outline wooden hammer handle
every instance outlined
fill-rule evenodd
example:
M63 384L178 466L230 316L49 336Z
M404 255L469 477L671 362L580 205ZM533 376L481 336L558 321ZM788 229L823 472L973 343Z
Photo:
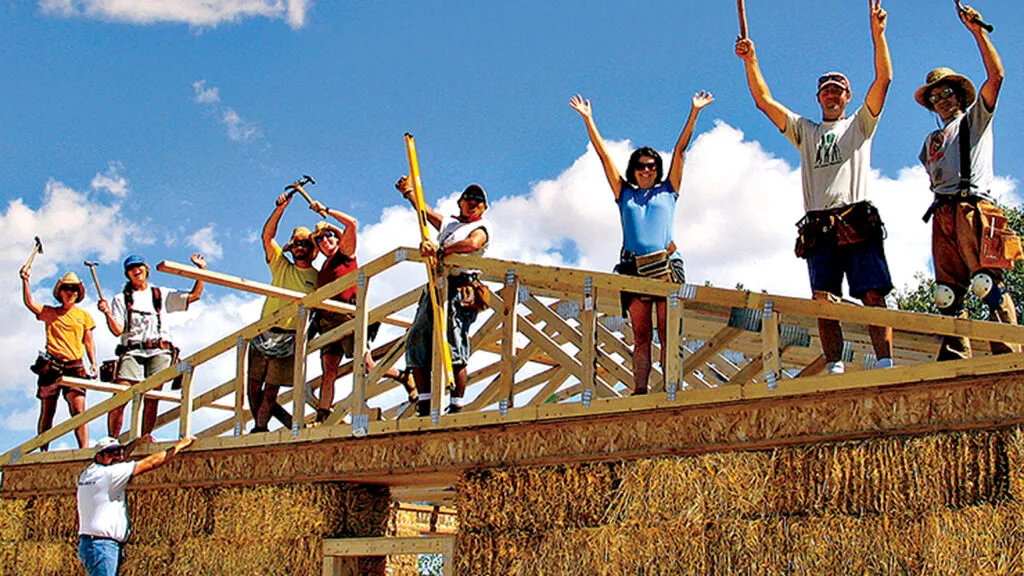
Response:
M739 18L740 32L740 38L748 38L747 22L745 6L745 0L737 0L737 5Z
M99 280L94 266L89 266L90 271L95 285L97 290L100 301L105 299L101 288Z

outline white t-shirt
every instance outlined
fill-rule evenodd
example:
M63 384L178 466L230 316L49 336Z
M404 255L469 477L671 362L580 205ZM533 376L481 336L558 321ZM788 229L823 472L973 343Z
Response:
M487 237L483 245L477 250L468 254L482 256L486 250L490 240L489 224L484 218L473 222L462 222L457 219L449 217L445 217L442 221L440 230L438 236L438 243L442 248L466 239L475 231L479 229L483 229ZM466 270L456 268L452 270L451 274L468 273L479 272L474 270Z
M929 174L932 191L936 194L953 194L959 190L960 176L960 142L959 137L960 125L963 115L958 115L941 129L935 130L926 138L919 157ZM967 112L970 131L970 154L971 178L970 187L973 194L985 196L990 194L994 178L993 157L993 139L992 120L996 110L989 111L979 97Z
M78 480L77 497L79 521L79 534L113 539L124 544L130 531L125 498L125 489L135 470L136 462L123 462L105 466L94 462L82 472Z
M788 114L786 129L782 132L800 152L805 211L813 211L831 209L867 200L870 171L871 140L880 116L873 116L867 106L861 106L852 117L818 123L793 113Z
M131 326L125 326L127 311L124 293L120 291L114 298L111 305L111 314L124 328L121 338L121 344L131 344L154 340L171 340L166 321L159 322L153 304L152 285L143 290L133 292L133 305ZM162 313L170 313L187 310L189 293L160 287ZM158 348L147 350L131 350L129 354L139 356L150 356L164 352Z

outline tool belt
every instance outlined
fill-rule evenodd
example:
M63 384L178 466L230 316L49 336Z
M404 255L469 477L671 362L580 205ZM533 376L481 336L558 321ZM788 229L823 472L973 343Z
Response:
M459 305L464 308L469 308L474 309L479 312L488 309L490 304L490 291L485 284L480 281L478 273L462 273L448 277L448 289L449 299L453 298L456 293L459 295Z
M101 382L112 383L116 382L120 363L120 358L116 358L103 361L100 366L99 371L99 378Z
M77 369L83 365L82 359L66 361L61 360L49 354L48 352L43 351L38 354L36 361L30 367L30 371L40 376L56 373L61 374L67 369Z
M122 360L129 352L143 350L165 350L170 352L172 365L178 362L180 350L169 341L160 339L137 342L131 342L127 344L120 344L115 347L115 353L118 357L115 364L107 369L113 371L113 377L111 382L115 381ZM182 385L182 376L180 375L172 380L171 389L176 390L180 389ZM104 361L105 365L111 361Z
M922 217L922 220L927 223L938 209L946 204L964 202L976 205L979 201L987 199L982 196L976 195L965 190L961 190L953 194L936 194L933 201Z
M869 241L882 241L886 236L885 226L876 208L868 200L833 209L807 212L803 218L797 222L798 234L794 251L797 257L806 259L811 257L824 241L834 238L837 245L844 246Z
M615 267L613 272L625 275L645 277L675 283L685 283L685 278L681 260L670 258L672 252L664 250L642 255L637 255L622 247L620 251L620 262Z

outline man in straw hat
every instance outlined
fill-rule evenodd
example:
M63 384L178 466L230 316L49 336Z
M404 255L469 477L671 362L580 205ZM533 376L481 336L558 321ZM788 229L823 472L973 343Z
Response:
M127 280L121 292L114 296L112 303L101 299L97 307L105 314L107 327L113 335L121 338L115 352L119 358L116 378L119 383L128 386L141 382L171 366L177 359L178 349L173 345L170 332L163 318L164 312L169 313L184 311L201 297L204 286L203 280L196 280L191 290L187 292L154 286L149 283L150 269L143 256L132 254L123 261L123 271ZM142 434L149 434L155 426L158 412L158 400L147 398L143 402ZM108 435L116 437L121 433L125 406L121 405L108 413ZM199 253L191 255L192 264L202 269L206 269L206 261ZM155 389L162 389L163 383Z
M847 117L846 108L851 99L850 82L844 74L830 71L817 79L817 100L823 113L820 123L794 113L773 98L760 69L752 40L742 37L737 40L734 51L744 62L748 85L757 106L800 152L805 214L799 225L797 256L806 259L814 299L837 301L841 298L843 277L847 279L851 295L869 306L885 307L884 298L893 288L883 246L884 232L878 212L868 200L871 144L892 78L892 68L885 32L888 14L881 7L881 0L870 0L870 28L874 51L875 77L867 92L863 106ZM839 322L831 319L818 319L819 336L830 374L842 374L846 370L842 360L843 336ZM876 358L876 367L892 367L892 331L890 327L870 326L869 331Z
M318 250L326 257L317 275L317 289L345 276L358 268L356 256L358 223L354 217L335 209L328 208L318 201L314 201L311 207L316 212L328 215L342 224L344 230L325 220L317 223L311 237ZM350 333L320 349L322 372L319 403L315 422L322 423L330 417L334 396L334 388L341 360L346 356L355 358L354 334ZM310 334L325 333L353 319L353 314L330 312L318 309L313 312ZM355 304L357 289L355 284L331 298L350 304ZM390 368L385 375L403 383L409 393L410 379L407 371L403 372ZM367 372L372 370L376 364L369 350L363 350ZM380 326L378 321L367 327L368 341L375 338Z
M116 438L106 437L97 442L93 462L79 476L77 486L77 502L79 522L79 536L78 557L89 576L116 576L123 556L123 547L130 534L130 525L127 511L125 489L132 478L159 467L193 443L196 438L189 436L179 440L172 448L154 453L139 461L127 461L126 458L137 442L122 446ZM137 441L151 441L150 437L142 436Z
M990 308L990 320L1012 324L1017 323L1014 303L1005 286L1001 269L983 263L981 249L982 237L988 235L991 216L1002 216L1002 211L991 203L991 188L994 177L992 122L1004 74L1003 65L976 10L967 6L963 11L958 10L959 17L979 46L987 77L979 93L970 80L948 68L936 68L927 74L926 83L915 92L915 101L939 116L941 127L927 136L919 157L928 172L935 199L925 215L925 220L932 219L932 252L935 269L935 303L943 315L965 317L964 300L968 288ZM940 361L972 357L969 339L956 336L944 336L938 355ZM992 341L992 353L999 354L1020 351L1016 345ZM1012 257L1007 267L1014 266Z
M279 419L287 427L291 427L291 418L284 409L277 404L277 398L280 387L292 385L295 356L294 338L296 329L305 329L296 325L296 318L292 317L282 321L251 340L248 355L248 398L255 423L252 432L267 432L271 415ZM279 246L275 239L279 223L293 196L291 192L284 192L275 200L275 208L263 227L262 240L266 261L271 272L273 286L307 294L315 290L318 271L311 265L317 254L317 250L308 227L300 226L295 228L287 244L283 247ZM261 318L269 317L281 308L287 305L290 301L267 296L262 311ZM290 252L293 262L287 259L285 252Z
M470 353L469 331L479 312L485 305L481 296L487 289L480 284L478 270L451 269L446 282L448 303L447 318L447 337L450 346L454 385L447 413L461 412L468 379L467 363ZM420 247L421 253L437 255L440 259L449 254L483 255L489 243L490 224L483 218L488 206L486 193L479 184L469 184L458 199L459 214L448 218L426 205L426 218L439 233L437 241L425 240ZM408 332L406 348L406 361L418 389L417 415L429 416L431 395L430 389L433 347L433 312L429 296L425 289L420 298L412 325ZM396 188L415 206L412 181L404 175L396 184Z
M84 356L88 354L92 375L97 373L97 362L92 331L96 326L91 314L76 306L84 299L84 285L74 272L69 272L57 281L53 289L53 296L60 306L41 305L33 299L30 286L30 266L23 266L20 271L24 304L39 320L45 322L46 342L46 351L40 354L32 369L38 376L37 396L42 404L37 430L41 434L52 427L57 405L58 395L63 394L71 417L85 411L85 389L56 383L63 376L88 378L90 373L86 371L83 361ZM75 429L76 439L80 448L88 446L88 426L84 424ZM44 444L40 449L46 451L49 444Z

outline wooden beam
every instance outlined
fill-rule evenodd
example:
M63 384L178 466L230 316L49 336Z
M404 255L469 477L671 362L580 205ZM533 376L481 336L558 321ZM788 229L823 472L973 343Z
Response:
M333 538L323 540L323 552L325 556L388 556L450 553L451 548L454 544L455 535L435 535L437 536L405 537Z
M506 284L502 290L501 298L503 302L502 319L502 372L499 378L498 400L505 403L505 410L514 406L514 388L516 368L516 337L519 331L518 326L519 283L514 271L511 269L506 272Z

